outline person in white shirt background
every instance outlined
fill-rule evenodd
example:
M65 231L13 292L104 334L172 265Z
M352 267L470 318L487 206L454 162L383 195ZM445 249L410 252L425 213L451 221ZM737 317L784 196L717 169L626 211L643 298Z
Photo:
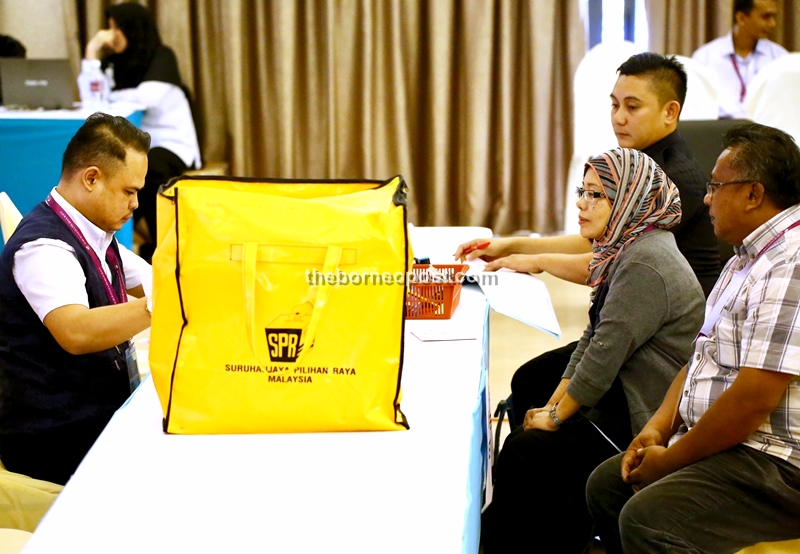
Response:
M133 216L138 193L144 185L150 137L124 118L95 112L72 138L64 154L61 179L48 197L23 218L0 255L0 459L9 471L64 485L109 420L139 381L131 337L150 326L152 306L147 296L152 285L151 266L117 242L113 235Z
M140 205L135 215L136 222L144 216L152 242L140 246L140 256L150 261L156 237L156 195L160 186L189 169L201 167L200 150L190 104L190 94L181 79L175 54L170 48L162 44L155 20L146 8L137 3L129 2L109 7L106 12L109 28L97 32L87 44L82 69L82 76L102 65L111 78L111 101L122 101L138 103L146 107L141 126L151 137L151 148L148 154L148 171L144 188L140 196Z
M758 72L774 60L788 54L786 49L768 39L777 24L778 8L776 0L733 0L733 30L725 36L718 38L699 48L693 53L692 58L703 64L716 73L720 83L719 100L719 118L746 118L747 113L743 103L749 83Z

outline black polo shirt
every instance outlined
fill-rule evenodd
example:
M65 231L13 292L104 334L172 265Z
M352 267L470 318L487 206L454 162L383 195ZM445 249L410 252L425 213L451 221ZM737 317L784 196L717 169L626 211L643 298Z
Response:
M720 275L721 268L718 244L710 219L708 208L703 202L706 191L705 184L707 180L695 159L688 145L678 132L674 132L642 151L655 160L677 187L680 193L682 212L681 222L670 230L674 234L678 248L690 264L707 297Z

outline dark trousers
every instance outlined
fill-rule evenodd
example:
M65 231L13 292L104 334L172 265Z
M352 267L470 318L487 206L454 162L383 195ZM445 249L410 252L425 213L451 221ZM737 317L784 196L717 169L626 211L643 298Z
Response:
M580 554L592 538L592 526L585 500L586 480L596 466L617 452L587 420L576 415L555 432L533 430L524 432L520 426L508 436L495 466L496 478L492 502L483 515L482 524L482 539L485 554L523 552L540 553Z
M754 543L800 538L800 469L778 458L743 445L739 445L695 463L652 484L634 495L630 486L622 481L620 471L622 455L615 456L602 464L592 473L587 484L587 503L607 554L630 553L734 553Z
M578 342L576 341L567 345L545 353L523 364L514 374L511 384L515 420L519 426L524 420L525 413L530 409L545 406L560 382L573 352L577 347Z
M108 422L109 418L100 418L87 421L75 422L44 431L38 431L33 433L0 435L0 459L7 470L37 479L65 485Z
M144 244L140 247L140 255L150 263L157 238L156 207L156 198L160 186L167 183L170 179L183 174L187 170L187 166L176 154L162 147L154 147L148 151L148 170L146 175L144 188L138 194L139 205L134 214L135 222L144 217L150 233L151 242Z

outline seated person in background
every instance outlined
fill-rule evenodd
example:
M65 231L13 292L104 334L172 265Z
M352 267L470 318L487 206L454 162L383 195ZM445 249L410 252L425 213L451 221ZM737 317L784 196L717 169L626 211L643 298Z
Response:
M26 56L26 49L22 43L10 36L0 34L0 57L23 58Z
M133 102L146 106L141 128L151 135L151 148L148 154L148 171L144 188L140 195L140 205L135 214L136 220L144 216L152 242L142 246L140 253L148 262L155 247L156 233L156 195L160 186L191 168L199 168L201 164L199 146L189 101L189 92L182 82L174 52L162 43L155 21L146 8L136 3L124 3L107 8L109 29L99 31L86 46L83 72L89 72L93 65L102 63L113 78L111 100Z
M24 58L26 55L26 50L22 43L10 36L0 34L0 57L17 58ZM0 104L2 104L2 96L0 93Z
M706 196L717 235L735 246L737 255L728 262L707 304L706 318L689 362L675 378L660 408L623 454L613 457L594 470L587 485L588 505L607 553L682 552L734 552L758 542L800 539L800 297L800 151L789 135L772 128L751 123L728 130Z
M689 262L707 297L720 272L719 249L703 199L707 177L702 173L687 144L677 131L678 119L686 95L687 77L682 65L673 58L666 58L656 53L641 53L631 57L618 68L619 77L611 94L611 121L620 146L640 150L655 160L679 190L682 207L682 220L669 230L674 234L678 249ZM481 258L492 262L487 269L509 268L522 272L539 273L544 271L572 282L583 284L587 282L592 243L579 235L541 238L476 239L460 246L454 256L460 257L465 248L490 241L489 247L467 254L467 259ZM543 406L558 383L578 342L573 343L543 354L520 367L511 383L515 421L521 423L528 408Z
M681 220L679 191L650 157L636 150L617 148L588 161L578 202L582 237L594 240L589 282L593 289L590 322L547 406L527 412L523 426L510 433L498 458L492 503L484 514L482 535L485 553L538 552L581 553L592 538L590 517L585 504L585 481L597 465L626 446L656 410L681 364L691 351L691 342L702 322L703 292L688 264L676 247L673 235L666 230Z
M147 169L148 135L123 118L99 113L90 116L66 147L60 181L47 198L24 217L0 255L0 460L9 471L64 485L113 414L131 394L131 380L137 376L135 364L127 364L131 337L150 326L150 309L142 284L151 267L117 242L113 235L132 217ZM127 294L139 298L128 302Z
M746 118L747 114L744 104L747 86L758 71L776 59L789 53L783 47L767 39L773 31L777 23L778 7L776 0L733 0L733 28L731 33L710 42L696 50L692 57L716 73L721 88L719 92L719 118Z

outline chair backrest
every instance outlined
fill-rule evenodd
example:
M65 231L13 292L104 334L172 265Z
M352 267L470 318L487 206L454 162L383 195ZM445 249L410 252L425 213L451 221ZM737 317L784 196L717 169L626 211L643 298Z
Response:
M642 51L634 43L627 41L601 43L588 51L577 67L573 82L574 117L573 134L573 153L567 182L564 232L575 234L578 230L574 191L582 183L584 163L592 156L617 146L617 141L611 123L611 105L610 96L617 79L617 68L631 56Z
M631 56L641 51L634 43L626 41L621 42L601 43L588 51L577 67L573 82L574 114L574 153L588 158L596 154L617 146L617 141L612 128L610 116L611 102L609 97L617 80L617 68Z
M4 243L7 242L21 220L22 219L22 215L5 192L0 192L0 227L2 230L3 239Z
M679 55L674 56L684 67L687 74L687 95L681 111L680 120L684 121L691 120L710 120L717 119L719 109L718 105L719 87L718 80L715 74L703 64L691 58Z
M722 138L725 132L732 127L746 122L741 120L731 119L718 119L714 118L710 120L701 120L679 121L678 131L688 144L705 177L709 178L717 159L723 150L722 143Z
M714 119L710 120L679 121L678 131L688 144L704 175L709 180L716 161L723 149L722 138L725 132L730 128L743 123L743 121L734 119ZM732 246L718 238L718 247L720 258L723 263L734 254ZM715 109L715 118L717 113Z
M15 529L0 528L0 554L17 554L21 553L26 544L32 535L32 532Z
M0 472L0 522L0 528L16 529L33 532L50 507L64 487L60 485L32 478L21 474L10 472L2 468Z
M800 53L792 53L774 61L764 68L760 70L748 85L745 103L748 114L753 121L780 129L792 135L796 141L800 143L800 101L798 101L798 90L800 90Z

